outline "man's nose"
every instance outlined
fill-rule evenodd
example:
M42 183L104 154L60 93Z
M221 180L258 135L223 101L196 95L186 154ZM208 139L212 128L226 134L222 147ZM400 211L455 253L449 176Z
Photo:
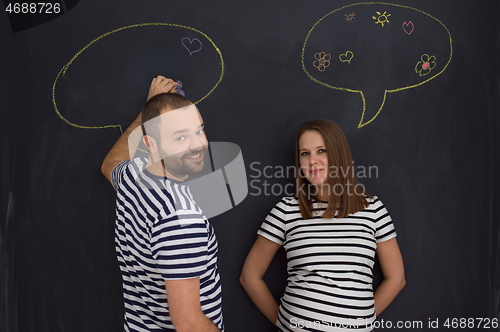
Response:
M195 136L191 141L191 143L189 147L192 150L198 150L202 148L208 144L206 143L208 143L206 138L205 135L197 135L199 136Z

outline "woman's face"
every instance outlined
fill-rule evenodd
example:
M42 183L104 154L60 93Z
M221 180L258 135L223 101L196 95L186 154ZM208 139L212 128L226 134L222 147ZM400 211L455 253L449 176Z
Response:
M305 131L299 139L299 161L302 172L310 183L317 186L323 185L326 181L328 177L329 171L328 158L325 144L322 135L316 130Z

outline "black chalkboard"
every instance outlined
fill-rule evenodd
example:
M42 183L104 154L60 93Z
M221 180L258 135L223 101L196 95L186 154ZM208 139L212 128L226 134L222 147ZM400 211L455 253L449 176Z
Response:
M293 175L278 171L293 164L293 142L296 128L310 118L328 118L340 124L349 140L356 167L372 171L359 178L370 193L380 197L393 217L405 265L407 285L379 319L394 326L382 325L377 331L393 330L398 322L427 330L460 329L460 319L474 318L473 331L489 323L490 330L498 330L500 296L499 197L500 178L499 101L499 1L426 0L358 3L346 1L167 1L63 1L63 14L29 25L29 13L21 18L4 13L0 15L2 143L0 226L0 331L122 331L123 319L122 283L114 249L114 191L100 171L101 162L117 138L140 111L152 77L161 74L182 81L185 95L195 101L203 116L209 141L232 142L240 147L247 172L248 196L233 209L210 219L219 240L219 266L223 290L223 309L227 331L273 331L273 325L257 310L238 282L242 265L264 217L283 195L292 192ZM279 300L286 282L285 252L279 251L265 277L275 297Z

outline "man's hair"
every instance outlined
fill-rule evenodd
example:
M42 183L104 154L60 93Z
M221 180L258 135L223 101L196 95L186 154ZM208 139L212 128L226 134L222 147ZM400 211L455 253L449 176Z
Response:
M305 177L300 166L300 154L299 141L301 136L307 131L317 131L323 137L328 160L328 167L327 171L328 177L326 181L330 190L328 206L322 216L324 218L342 218L366 208L369 204L365 198L372 196L365 191L358 194L355 189L353 193L349 194L345 187L350 184L353 187L359 184L353 170L353 164L351 152L346 138L341 128L332 121L323 119L316 119L305 122L301 125L297 132L295 146L295 162L296 170L297 188L306 187L308 192L304 193L302 190L298 190L297 195L300 211L304 219L313 218L313 198L310 194L310 183ZM333 189L337 185L341 185L343 189L341 194L336 194ZM336 173L334 177L330 176L332 167L335 167L341 170Z
M176 93L161 93L150 98L143 107L141 113L141 124L143 135L149 135L158 141L160 137L159 132L159 127L160 115L165 112L188 106L193 104L190 100L183 96ZM147 122L146 126L143 125Z

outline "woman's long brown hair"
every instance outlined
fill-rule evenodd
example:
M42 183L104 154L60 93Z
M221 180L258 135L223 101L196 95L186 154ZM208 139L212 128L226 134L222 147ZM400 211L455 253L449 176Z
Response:
M311 194L311 185L302 172L300 164L299 138L307 131L315 130L319 132L323 138L328 160L328 183L330 190L328 205L321 218L342 218L366 208L369 204L366 197L373 197L364 190L360 193L355 190L358 185L361 186L354 173L352 157L346 137L340 127L332 121L323 119L317 119L304 122L297 131L295 149L295 161L297 185L297 196L302 217L305 219L313 217L313 206L314 198ZM343 190L341 194L336 190L340 185Z

